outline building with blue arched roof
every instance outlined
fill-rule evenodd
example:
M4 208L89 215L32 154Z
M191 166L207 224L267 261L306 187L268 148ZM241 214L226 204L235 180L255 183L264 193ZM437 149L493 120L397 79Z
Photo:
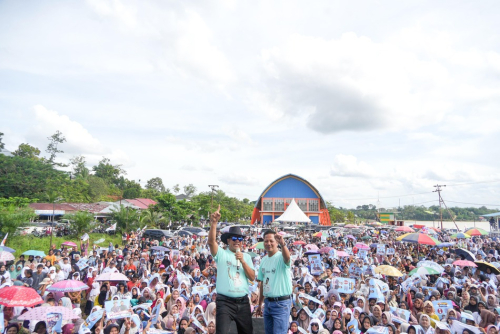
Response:
M299 176L292 174L287 174L273 181L270 185L266 187L257 200L252 215L252 225L256 222L263 224L267 224L273 221L280 216L286 209L293 198L303 212L309 217L314 224L331 225L329 213L326 206L326 202L319 192L311 183Z

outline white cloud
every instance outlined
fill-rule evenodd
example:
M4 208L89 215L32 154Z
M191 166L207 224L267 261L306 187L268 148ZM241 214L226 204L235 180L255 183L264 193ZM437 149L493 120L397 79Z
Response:
M257 179L251 176L239 173L233 173L219 177L219 180L225 183L233 185L237 185L250 186L255 185L258 183Z
M376 176L375 170L369 165L365 162L361 161L358 161L356 157L351 155L346 155L340 154L335 156L333 164L330 170L330 175L334 176L355 177L363 177L363 178Z

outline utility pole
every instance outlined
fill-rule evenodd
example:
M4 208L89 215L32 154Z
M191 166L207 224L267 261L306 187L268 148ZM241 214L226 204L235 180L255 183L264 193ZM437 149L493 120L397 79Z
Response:
M457 229L458 232L459 230L459 229L454 219L453 215L449 209L447 208L446 204L443 199L441 195L441 191L442 191L441 187L446 187L446 185L438 185L440 184L433 186L437 189L432 192L437 192L439 197L440 212L441 230L443 229L443 224L442 207L443 204L445 208L446 208L449 214Z
M211 194L211 209L213 212L213 199L214 193L219 186L217 185L208 185L211 189L212 193ZM210 218L210 211L209 213L209 220Z

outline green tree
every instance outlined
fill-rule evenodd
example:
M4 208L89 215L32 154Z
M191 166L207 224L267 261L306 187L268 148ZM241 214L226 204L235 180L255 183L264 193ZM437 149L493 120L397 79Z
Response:
M94 172L94 176L101 178L110 184L118 185L121 176L126 174L126 172L121 165L112 165L110 159L104 157L97 165L92 167L92 169L95 173Z
M164 193L165 191L165 187L161 178L159 177L154 177L147 181L145 188L149 190L154 190L158 193Z
M142 218L142 223L147 224L152 227L157 227L155 228L164 227L162 224L166 224L167 220L166 218L162 216L160 212L156 211L155 210L155 209L151 207L141 213Z
M23 143L19 145L18 149L11 153L15 156L26 158L34 160L39 160L40 150L37 148L30 145L26 143Z
M123 192L123 198L130 199L136 198L140 197L142 189L139 183L135 182L136 181L126 179L122 177L121 178L119 186L119 187Z
M348 211L346 215L347 221L351 223L353 223L355 218L355 216L353 212L352 211Z
M179 184L177 184L173 186L172 189L175 194L178 194L180 192L180 188Z
M102 178L91 175L88 177L89 191L90 199L93 201L99 201L101 200L108 194L109 188L108 184Z
M48 137L49 143L46 149L46 151L49 155L49 157L48 162L52 165L63 167L65 167L68 165L60 163L56 163L55 160L56 156L60 153L64 153L64 151L59 149L58 147L65 142L66 142L66 139L62 133L58 130L52 136Z
M154 189L144 189L142 190L141 191L140 198L145 198L154 199L161 194L156 190Z
M69 220L71 224L71 230L75 235L80 236L92 229L92 223L94 220L93 214L88 212L82 211L77 211L76 213L64 215L63 219L64 218Z
M196 192L196 188L193 184L189 184L189 185L183 187L184 191L184 194L189 197L193 196Z
M2 140L3 138L4 133L0 132L0 150L3 149L4 149L5 145Z
M89 170L86 166L86 160L85 156L81 155L80 156L76 156L70 159L70 164L72 168L73 175L77 178L81 178L85 180L88 178L89 174Z
M139 225L139 213L135 209L122 205L117 208L112 208L112 218L117 224L117 230L124 232L129 232L136 229Z
M17 207L11 204L12 205L2 206L0 208L0 231L4 234L8 233L12 235L15 233L18 227L26 226L30 220L36 217L35 213L31 208L27 207Z

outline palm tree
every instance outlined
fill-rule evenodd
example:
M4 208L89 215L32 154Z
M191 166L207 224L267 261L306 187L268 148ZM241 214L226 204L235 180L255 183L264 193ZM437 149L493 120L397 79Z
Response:
M148 209L142 212L141 217L141 221L146 224L149 224L154 227L159 227L161 223L165 223L167 222L166 218L161 215L160 212L155 211L151 208Z

